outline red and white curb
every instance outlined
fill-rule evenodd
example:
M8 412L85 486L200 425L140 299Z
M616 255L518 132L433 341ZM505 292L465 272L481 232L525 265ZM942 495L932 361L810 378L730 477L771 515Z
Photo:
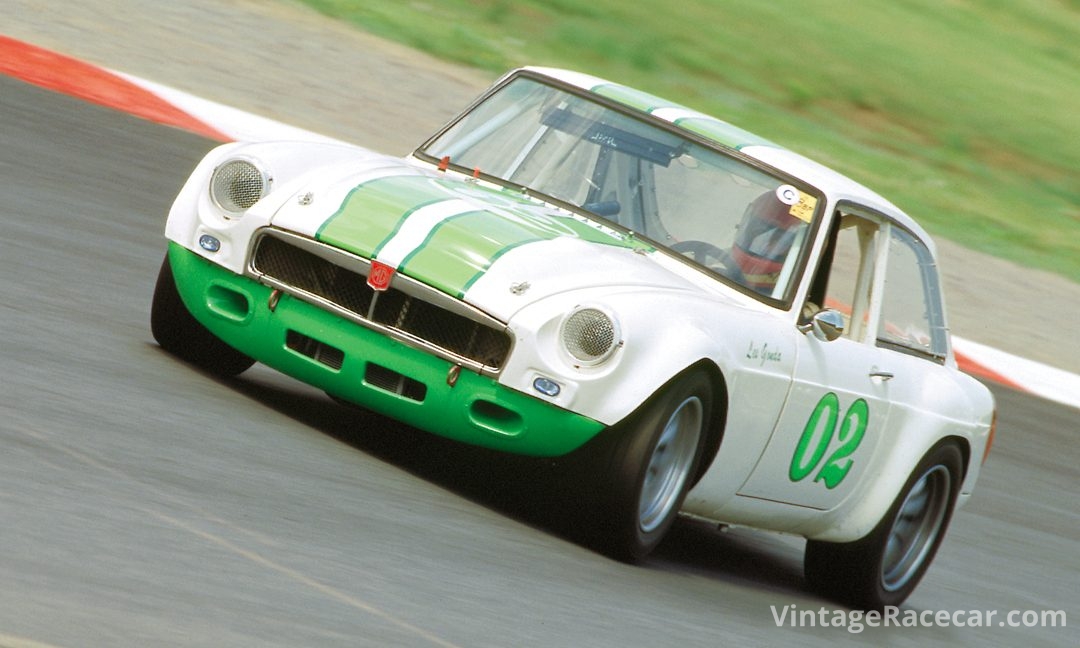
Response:
M278 122L201 98L170 87L120 72L112 71L5 36L0 35L0 73L93 103L126 112L153 122L184 129L217 141L301 140L338 141L327 136Z
M138 116L157 123L182 128L218 141L290 140L339 141L333 138L219 104L170 87L120 72L112 71L20 41L0 35L0 73L43 87ZM985 345L953 336L953 346L961 369L970 374L1054 401L1080 408L1080 376L1045 364L1025 359Z
M965 372L997 382L1021 391L1027 392L1055 402L1080 408L1080 376L1046 364L1030 360L963 338L953 336L952 341L958 363Z

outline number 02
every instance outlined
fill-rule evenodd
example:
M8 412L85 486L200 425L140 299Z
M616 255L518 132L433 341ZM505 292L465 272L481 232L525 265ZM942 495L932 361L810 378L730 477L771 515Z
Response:
M865 400L859 399L851 404L844 416L837 434L837 425L840 409L839 400L835 393L830 392L821 398L807 422L794 453L789 471L789 478L795 482L803 480L816 470L815 482L822 481L828 489L835 488L846 476L854 461L850 458L862 441L868 422L868 406ZM835 436L839 444L826 459L825 455Z

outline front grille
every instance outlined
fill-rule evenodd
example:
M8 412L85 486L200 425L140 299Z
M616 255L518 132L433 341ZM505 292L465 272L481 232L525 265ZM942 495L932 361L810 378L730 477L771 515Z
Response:
M395 288L378 293L367 284L366 272L369 267L366 261L331 247L306 239L296 239L296 244L277 235L264 234L257 242L250 266L255 272L290 292L317 298L315 303L326 302L350 313L353 319L363 324L374 324L379 328L403 334L406 339L413 339L495 371L502 367L511 346L510 335L503 329L482 323L423 298Z

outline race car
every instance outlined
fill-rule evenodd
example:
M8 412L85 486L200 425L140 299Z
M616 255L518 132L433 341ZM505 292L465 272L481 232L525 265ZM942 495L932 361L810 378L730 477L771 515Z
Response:
M157 280L151 315L152 335L165 350L212 373L233 376L260 362L348 402L438 435L508 453L541 457L586 457L603 551L622 560L639 561L659 544L678 515L806 537L805 578L819 592L852 606L878 609L904 601L929 567L957 505L969 498L992 442L996 407L986 387L958 370L950 343L934 245L923 228L889 201L836 171L714 117L616 83L572 71L532 67L513 70L404 159L345 144L302 142L228 143L210 152L195 169L170 209L165 231L168 249Z

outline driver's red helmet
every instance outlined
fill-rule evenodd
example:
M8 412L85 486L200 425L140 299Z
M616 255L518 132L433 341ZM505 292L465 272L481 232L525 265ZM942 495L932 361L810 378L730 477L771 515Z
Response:
M743 275L743 283L758 292L770 293L775 285L794 240L800 220L791 214L792 206L781 201L776 191L769 191L756 198L747 208L731 251L731 256Z

